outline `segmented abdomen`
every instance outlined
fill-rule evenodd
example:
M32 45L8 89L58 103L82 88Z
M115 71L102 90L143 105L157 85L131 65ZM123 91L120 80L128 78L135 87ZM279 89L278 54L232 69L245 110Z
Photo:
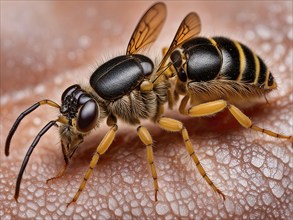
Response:
M209 39L213 44L217 46L222 53L223 58L223 62L220 74L221 75L230 80L234 80L240 82L251 84L267 89L272 89L276 87L276 84L272 75L265 64L262 59L246 46L239 42L223 37L214 37Z

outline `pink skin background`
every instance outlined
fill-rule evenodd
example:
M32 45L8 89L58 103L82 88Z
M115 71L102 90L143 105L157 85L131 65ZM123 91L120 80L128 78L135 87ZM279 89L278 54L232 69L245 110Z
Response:
M198 218L242 218L246 219L289 218L292 214L292 142L273 138L241 127L226 110L214 117L193 119L180 116L176 109L167 111L166 115L180 120L187 126L194 149L209 176L228 198L224 201L215 193L202 178L187 154L181 136L163 131L149 121L143 123L150 131L155 142L154 152L159 184L158 203L154 202L153 180L150 174L146 158L146 151L136 134L136 128L119 122L119 131L109 151L101 158L78 201L66 209L66 204L74 195L77 190L97 145L107 130L104 124L89 136L80 147L63 177L46 185L46 179L55 176L64 163L57 129L53 128L42 138L32 155L24 174L18 204L13 197L17 175L26 152L37 132L51 119L56 119L58 111L49 107L42 107L23 120L12 141L9 158L4 156L4 145L7 134L17 116L28 107L41 99L48 98L60 103L61 94L68 86L77 83L87 83L90 75L98 65L116 55L125 53L126 47L133 30L140 17L153 2L146 2L54 1L1 1L1 99L0 103L1 119L0 218L95 218L103 219L124 218ZM150 57L159 61L161 56L161 48L169 45L183 17L191 11L195 11L200 15L202 22L202 36L224 35L239 40L255 50L266 62L277 80L279 88L268 96L269 104L263 98L256 106L244 111L258 125L285 134L292 134L292 45L293 31L292 2L206 1L186 2L172 1L166 2L168 13L167 21L157 42L146 52Z

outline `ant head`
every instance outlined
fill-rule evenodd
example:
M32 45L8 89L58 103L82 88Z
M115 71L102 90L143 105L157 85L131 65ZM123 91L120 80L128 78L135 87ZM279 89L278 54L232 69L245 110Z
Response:
M65 90L62 95L61 99L62 103L60 109L61 114L66 117L68 121L68 125L74 127L78 132L83 133L87 133L91 131L96 125L99 119L99 106L97 102L86 92L78 85L72 85Z
M45 104L59 109L61 114L58 118L47 123L37 135L29 148L25 157L18 175L15 193L15 199L17 200L19 193L22 176L31 155L34 149L37 145L40 139L48 130L59 122L61 124L59 127L63 152L67 158L73 157L72 156L79 145L83 141L83 137L86 135L98 124L100 116L100 111L98 103L92 98L90 94L85 91L78 85L74 85L67 88L62 95L62 102L61 107L53 101L46 99L40 101L34 104L19 115L8 134L5 145L5 155L8 156L9 154L10 143L12 138L22 119L40 106Z
M60 126L60 132L62 147L66 149L67 153L67 156L71 157L78 146L83 140L83 137L89 133L97 124L99 120L100 115L99 106L97 102L85 91L81 89L80 85L72 85L65 90L62 95L61 99L62 103L60 109L60 113L67 119L65 123Z

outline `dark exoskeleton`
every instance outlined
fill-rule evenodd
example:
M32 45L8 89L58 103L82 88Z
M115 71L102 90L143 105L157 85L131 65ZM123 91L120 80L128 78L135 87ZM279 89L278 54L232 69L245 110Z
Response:
M118 128L117 119L132 125L137 125L137 133L147 150L147 159L154 182L155 198L157 202L158 179L153 156L153 140L147 129L140 123L143 118L155 123L161 128L168 131L181 133L187 151L201 175L217 194L225 200L225 195L219 190L208 176L195 153L187 131L182 122L171 118L163 117L164 106L167 102L171 108L183 95L179 108L181 114L193 117L211 116L227 108L234 117L243 127L252 129L275 137L288 139L292 141L292 136L283 135L255 126L252 122L237 106L246 107L253 103L254 99L263 96L278 86L272 75L260 57L243 44L224 37L205 38L196 36L200 33L201 27L200 19L197 14L193 12L187 15L182 22L170 46L167 50L157 69L151 59L144 55L138 54L139 50L145 48L155 41L162 28L166 15L166 7L164 3L156 3L145 13L137 25L129 42L125 55L116 57L99 66L90 77L89 85L72 85L63 92L61 99L61 106L50 100L45 99L34 104L19 116L12 127L7 137L4 154L9 155L10 142L19 124L24 117L40 106L45 104L59 109L60 113L58 118L49 122L38 134L31 145L24 159L16 182L15 199L18 198L22 176L31 154L42 136L55 124L59 127L61 143L65 164L57 175L49 180L61 177L69 164L69 160L83 141L85 136L98 127L101 121L105 119L110 128L99 144L81 184L74 197L68 205L77 200L101 155L105 153L112 143Z
M59 109L60 113L59 117L55 120L50 121L38 134L29 149L22 164L17 180L14 199L18 199L22 176L28 162L29 158L40 139L49 129L55 125L59 127L62 150L64 156L65 164L58 174L58 175L48 180L51 180L62 176L68 165L70 159L84 139L94 128L97 128L102 120L107 118L107 124L111 127L98 147L97 151L92 160L90 168L84 180L88 179L92 168L92 164L98 162L96 156L103 154L113 141L116 131L118 127L116 123L118 119L132 125L139 125L141 119L147 119L155 121L162 115L162 107L167 101L167 97L169 86L167 79L156 83L152 80L155 78L155 71L153 61L146 56L138 53L138 51L149 46L155 41L161 30L166 16L166 6L162 3L157 3L152 6L144 15L139 22L131 38L127 48L126 55L116 57L106 62L97 68L91 76L89 82L90 85L73 85L67 88L63 93L61 97L61 105L47 99L40 101L36 103L21 114L15 122L7 137L5 149L5 155L9 155L10 142L19 124L24 117L40 106L45 104ZM140 126L138 133L145 137L144 127ZM71 202L77 201L81 188ZM143 37L140 33L144 33ZM83 187L86 183L82 183Z

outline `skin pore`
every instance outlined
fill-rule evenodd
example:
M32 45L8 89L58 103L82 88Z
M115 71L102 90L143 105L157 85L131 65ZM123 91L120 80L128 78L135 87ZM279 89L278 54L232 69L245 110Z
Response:
M166 111L166 116L181 120L187 128L194 149L208 175L219 189L227 196L225 202L215 193L202 178L189 157L180 134L165 132L149 122L142 123L149 129L154 141L154 158L158 174L159 191L157 204L154 200L153 181L147 161L145 146L136 135L136 127L130 127L122 123L118 123L119 129L112 146L100 159L77 203L71 205L66 210L66 204L73 197L81 182L95 150L108 128L104 123L89 136L77 151L63 177L46 184L46 180L56 175L64 163L58 135L58 129L52 128L41 140L31 157L23 177L18 204L13 197L17 175L26 152L37 133L48 121L56 118L58 111L49 107L41 107L23 120L11 143L10 156L4 157L4 145L7 134L17 116L28 107L41 99L48 98L60 103L60 97L64 89L75 83L87 83L92 71L104 60L124 52L132 32L139 18L151 4L146 2L126 2L117 7L118 2L90 2L83 4L77 2L65 3L52 1L43 3L1 2L1 19L3 23L1 27L1 118L0 189L0 217L37 217L106 218L152 218L163 216L167 218L181 217L236 218L288 218L293 213L289 205L292 201L292 145L289 141L277 139L240 127L227 110L211 118L191 118L179 116L177 109ZM148 53L153 58L160 55L160 48L169 44L181 20L189 11L196 11L202 19L202 36L223 35L239 40L252 48L266 61L278 83L279 88L267 97L269 105L263 97L258 105L244 111L257 125L284 134L292 135L292 23L292 2L268 3L237 3L167 2L168 18L156 45L151 47Z

